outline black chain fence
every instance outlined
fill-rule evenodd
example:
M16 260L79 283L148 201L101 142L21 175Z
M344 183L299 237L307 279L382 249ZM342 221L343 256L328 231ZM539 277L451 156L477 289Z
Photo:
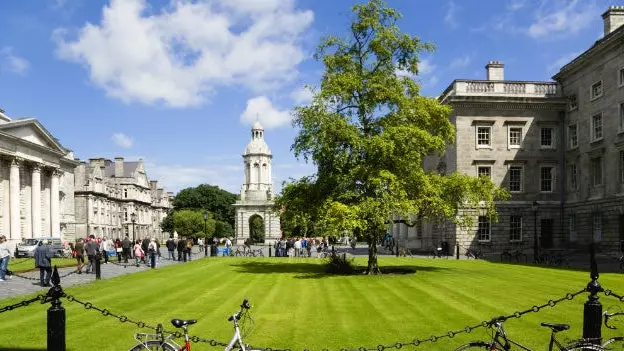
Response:
M0 313L4 313L5 312L14 310L18 308L27 306L35 302L40 301L41 301L41 303L47 302L45 299L46 295L39 295L31 299L25 300L24 300L20 302L10 305L5 306L0 308Z

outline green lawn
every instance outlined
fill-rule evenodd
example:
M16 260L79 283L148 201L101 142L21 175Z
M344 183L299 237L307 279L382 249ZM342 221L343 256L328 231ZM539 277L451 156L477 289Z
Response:
M169 329L174 329L169 323L170 318L195 318L199 322L191 327L192 335L228 341L233 329L226 319L228 314L236 310L243 297L249 297L255 322L247 341L253 345L278 348L304 349L373 347L381 343L386 344L443 334L450 330L461 329L497 315L512 313L583 288L590 279L587 272L488 263L483 261L466 261L396 258L380 259L382 265L410 266L417 270L416 274L372 277L364 276L324 276L318 259L301 260L217 258L202 260L100 281L66 290L70 294L116 313L153 324L161 322ZM133 333L139 331L137 327L83 308L79 305L63 300L63 304L67 309L67 345L70 350L124 350L133 345ZM560 335L570 338L580 337L582 330L582 309L587 295L582 295L571 301L565 301L553 309L547 308L537 314L529 314L519 320L513 319L505 324L510 337L539 350L545 349L549 331L539 326L540 321L571 323L572 329ZM45 305L36 304L0 314L0 347L44 347L46 342ZM482 327L467 335L459 335L451 340L420 346L418 350L451 350L469 340L485 338L489 335ZM620 274L602 274L599 281L605 287L624 295L624 277ZM611 297L600 296L605 308L623 308L624 304ZM23 299L0 300L0 307ZM208 350L207 345L195 344L192 350ZM603 330L603 336L615 335L612 331Z
M9 262L8 269L15 272L22 272L35 269L34 260L33 258L12 258ZM52 264L59 267L63 267L72 266L76 264L76 260L72 258L52 258Z

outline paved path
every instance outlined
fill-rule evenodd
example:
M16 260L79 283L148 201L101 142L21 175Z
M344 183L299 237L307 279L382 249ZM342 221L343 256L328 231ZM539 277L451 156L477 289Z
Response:
M39 279L40 272L37 270L32 272L19 273L19 275L30 279L27 279L15 276L12 278L0 283L0 299L22 295L47 292L49 288L40 286ZM133 260L126 264L117 264L111 263L105 264L101 264L101 278L105 279L132 273L149 270L149 266L142 264L138 267L132 264ZM61 277L61 286L65 287L82 284L86 284L95 281L95 274L84 274L86 266L83 269L83 274L75 274L76 268L75 267L59 268L58 270ZM175 264L183 263L166 259L167 250L161 251L162 256L157 267ZM200 255L197 248L193 248L193 259L204 258L203 251ZM113 262L117 262L115 256ZM69 274L66 278L62 276Z

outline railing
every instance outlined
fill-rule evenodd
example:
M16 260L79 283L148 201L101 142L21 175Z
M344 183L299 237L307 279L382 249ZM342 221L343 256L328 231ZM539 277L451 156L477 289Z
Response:
M517 81L498 81L476 80L455 80L441 95L440 100L443 101L450 96L481 96L496 95L505 96L528 97L560 97L561 95L556 82L539 82Z

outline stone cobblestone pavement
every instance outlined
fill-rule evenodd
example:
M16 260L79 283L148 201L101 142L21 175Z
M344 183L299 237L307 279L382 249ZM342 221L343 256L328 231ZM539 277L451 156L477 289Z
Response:
M0 299L30 294L41 293L46 293L50 287L41 287L39 284L39 269L28 272L18 274L35 280L26 279L15 276L0 283ZM132 259L126 264L116 264L112 263L104 264L102 259L101 270L101 279L107 279L126 274L130 274L151 269L143 263L137 268ZM66 277L62 276L76 270L76 266L72 267L60 268L58 270L61 277L61 287L67 287L82 284L86 284L95 281L95 274L88 274L84 273L86 268L83 268L83 274L72 274ZM156 268L174 264L180 264L184 262L173 261L166 258L167 250L161 251L161 257ZM195 247L191 258L195 259L204 258L203 252L199 253ZM117 262L116 256L111 262Z

